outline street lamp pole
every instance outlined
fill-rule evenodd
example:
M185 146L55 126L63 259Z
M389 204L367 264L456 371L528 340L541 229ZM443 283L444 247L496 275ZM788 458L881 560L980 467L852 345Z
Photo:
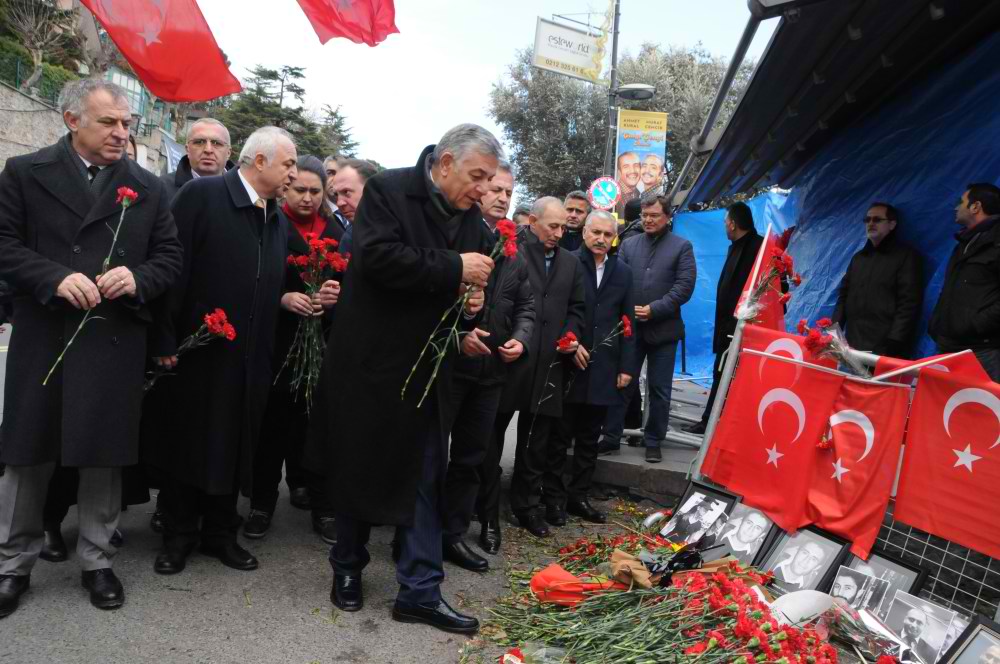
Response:
M612 49L610 79L610 86L608 94L608 131L604 164L604 175L613 176L613 163L615 138L617 126L616 110L616 99L618 92L617 80L618 76L617 68L620 10L620 0L615 0L612 34Z

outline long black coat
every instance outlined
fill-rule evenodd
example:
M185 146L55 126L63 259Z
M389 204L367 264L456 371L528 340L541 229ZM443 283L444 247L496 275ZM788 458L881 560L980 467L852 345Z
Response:
M431 360L425 356L403 399L400 392L425 343L446 311L458 298L463 269L460 253L482 251L482 216L476 205L462 215L454 242L448 242L444 225L432 202L423 166L433 146L425 149L415 167L383 171L368 181L357 213L352 252L329 341L320 388L321 399L313 407L326 409L324 416L311 421L310 445L321 447L310 451L310 458L325 461L330 498L339 513L364 521L385 524L411 524L428 431L439 426L443 432L441 400L449 393L454 346L450 350L427 400L420 409L416 408L430 376ZM463 321L463 330L475 325L477 319Z
M713 352L717 354L723 352L730 344L730 338L735 332L737 321L734 314L745 284L751 272L764 238L752 228L745 236L731 243L717 287L717 291L713 340Z
M235 169L222 176L199 178L185 186L172 205L185 255L182 276L159 304L149 350L152 356L172 356L181 342L201 326L205 314L222 307L237 332L235 341L215 340L208 345L191 351L181 359L175 375L162 377L147 396L143 422L143 460L182 482L216 495L232 494L237 477L245 494L250 492L252 456L272 380L275 333L285 273L288 229L270 200L266 211L253 205Z
M606 344L599 345L612 333L626 315L634 325L633 279L631 271L614 256L607 256L601 285L597 286L595 257L584 244L574 253L583 268L586 310L581 342L588 350L594 349L587 370L581 371L571 364L572 386L566 398L567 403L579 403L610 406L621 402L621 394L617 387L618 373L627 373L637 380L639 367L635 366L635 348L634 337L625 337L619 334Z
M893 230L876 248L869 240L862 250L853 256L841 284L834 318L845 330L847 341L852 348L897 357L907 357L910 353L922 307L921 259L918 253L898 240Z
M570 355L559 355L561 362L549 369L556 357L556 345L560 337L571 331L581 339L585 310L584 277L580 261L571 253L557 247L548 274L545 269L544 246L531 231L523 234L519 250L527 259L529 280L534 293L536 314L531 346L533 352L528 356L523 356L509 366L507 380L501 399L499 412L538 412L543 415L558 417L562 415L564 364L570 361Z
M114 172L102 175L103 189L95 193L81 172L67 139L34 153L9 159L0 177L0 276L14 288L11 342L7 359L4 418L0 432L0 461L16 466L56 461L65 466L117 467L138 463L140 410L147 348L147 327L151 317L147 304L167 289L181 271L182 251L164 190L157 178L126 158L108 167ZM95 280L111 247L112 235L108 225L116 226L122 209L116 202L116 190L125 185L139 195L125 215L110 267L125 265L134 273L138 288L136 297L124 296L112 301L102 300L92 318L80 332L46 387L41 383L85 314L54 294L64 278L78 271Z

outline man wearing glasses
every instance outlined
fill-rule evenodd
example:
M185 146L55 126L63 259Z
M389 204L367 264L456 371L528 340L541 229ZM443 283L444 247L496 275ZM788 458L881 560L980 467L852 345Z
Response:
M210 118L203 118L191 125L186 142L186 155L181 159L175 172L160 176L166 188L171 201L183 185L194 178L220 175L234 168L235 164L229 160L231 152L231 144L229 131L220 121Z
M854 255L843 278L833 319L845 330L847 343L854 349L905 359L910 356L916 328L921 312L923 286L921 276L921 261L918 253L900 241L896 232L899 216L897 211L891 204L876 202L871 205L863 219L867 240L861 251Z

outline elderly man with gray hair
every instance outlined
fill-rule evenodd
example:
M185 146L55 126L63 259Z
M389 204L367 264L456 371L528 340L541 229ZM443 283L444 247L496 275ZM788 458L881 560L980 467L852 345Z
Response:
M219 175L235 168L235 164L229 160L232 148L230 134L224 124L213 118L203 118L194 122L189 128L185 142L186 154L179 162L175 172L164 174L161 178L172 200L182 186L193 179Z
M111 568L118 549L110 542L120 517L122 468L138 463L139 433L150 304L181 274L182 254L167 197L158 179L124 156L132 120L125 90L99 78L69 82L59 100L68 134L53 146L8 160L0 176L0 278L12 286L12 333L8 355L0 462L7 464L0 488L0 618L13 613L30 582L30 574L43 546L43 509L48 485L57 465L79 470L78 504L80 525L77 553L83 571L82 581L95 607L114 610L125 602L124 588ZM124 186L135 193L118 237L110 230L124 210L117 191Z
M479 205L503 155L498 139L478 125L462 124L446 132L437 144L425 148L413 167L383 171L367 181L357 212L352 255L329 339L317 404L336 429L312 430L312 459L325 458L330 499L336 510L337 540L329 555L334 574L331 602L342 611L357 611L363 607L362 573L370 559L367 547L372 524L396 525L396 573L399 589L392 615L396 621L423 623L448 632L471 633L478 629L478 620L455 612L442 598L440 586L443 580L441 490L448 449L444 417L450 397L455 344L441 343L444 358L436 375L432 374L436 351L420 357L422 348L460 295L475 287L462 312L451 312L445 322L470 332L478 323L484 302L483 292L493 268Z
M287 131L267 126L250 134L240 154L239 167L220 177L198 178L185 185L171 206L185 251L182 275L158 305L150 341L154 362L172 373L147 394L142 429L144 460L161 474L166 497L164 545L153 566L157 574L181 573L195 546L233 569L255 570L258 561L236 542L240 518L235 506L239 490L250 496L253 456L273 376L273 345L280 306L296 314L304 307L296 293L283 293L288 237L287 221L277 215L276 197L296 176L296 148ZM178 361L178 346L202 325L205 315L218 308L224 310L235 331L235 339L213 343Z

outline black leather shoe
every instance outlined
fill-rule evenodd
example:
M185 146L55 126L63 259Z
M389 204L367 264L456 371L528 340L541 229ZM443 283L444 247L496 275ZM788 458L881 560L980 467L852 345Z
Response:
M392 616L394 620L407 623L419 623L426 624L446 632L464 634L476 633L479 628L479 621L473 617L462 615L453 609L442 599L437 605L425 605L419 604L413 605L396 602L393 609Z
M361 575L339 575L335 573L333 586L331 590L330 600L339 609L346 612L353 612L361 610L363 606L363 592L362 579Z
M496 555L500 551L502 540L501 527L499 521L493 521L489 520L483 523L479 539L480 546L487 554Z
M243 527L243 533L245 537L252 539L260 539L265 536L271 524L272 514L259 510L251 509L249 513L248 518Z
M289 498L290 504L294 507L305 510L311 509L311 502L309 496L308 491L305 487L302 487L291 490Z
M517 518L519 525L533 535L543 538L549 536L550 532L548 527L542 518L538 513L533 512L526 515L518 515Z
M565 526L567 522L567 518L565 513L561 508L550 505L545 507L545 521L552 526L559 527Z
M645 458L646 462L653 463L657 463L661 462L662 458L661 451L659 447L647 447L645 453Z
M589 504L589 501L585 499L581 500L576 500L571 498L567 504L567 512L588 522L601 524L606 523L606 516Z
M3 618L15 612L19 605L19 599L28 589L30 585L30 575L0 575L0 618Z
M157 556L154 563L154 571L159 574L166 575L170 575L179 573L184 570L186 566L187 554L183 552L170 549L163 549Z
M703 435L706 431L707 426L705 422L699 421L699 422L689 425L682 427L682 431L690 434L699 435Z
M163 533L165 529L166 516L164 512L156 509L150 519L150 527L153 532L158 533Z
M336 543L336 521L334 517L312 517L312 527L315 532L319 534L324 542L332 546Z
M606 439L602 439L598 446L598 455L611 455L620 453L620 444L616 442L612 442Z
M44 541L42 549L39 555L41 559L54 563L63 562L68 559L68 550L58 525L54 526L45 526L44 533Z
M116 609L122 606L125 601L124 588L112 569L108 568L82 572L82 584L90 593L90 600L92 605L101 609Z
M465 569L474 572L485 572L489 570L489 565L488 561L471 550L467 544L461 540L453 542L443 542L443 559Z
M124 544L124 539L123 535L119 529L116 529L109 541L111 545L117 548L121 548Z
M221 546L203 546L201 550L204 554L218 558L223 564L231 568L243 571L248 571L257 569L259 564L257 559L249 552L243 548L236 542L229 542Z

